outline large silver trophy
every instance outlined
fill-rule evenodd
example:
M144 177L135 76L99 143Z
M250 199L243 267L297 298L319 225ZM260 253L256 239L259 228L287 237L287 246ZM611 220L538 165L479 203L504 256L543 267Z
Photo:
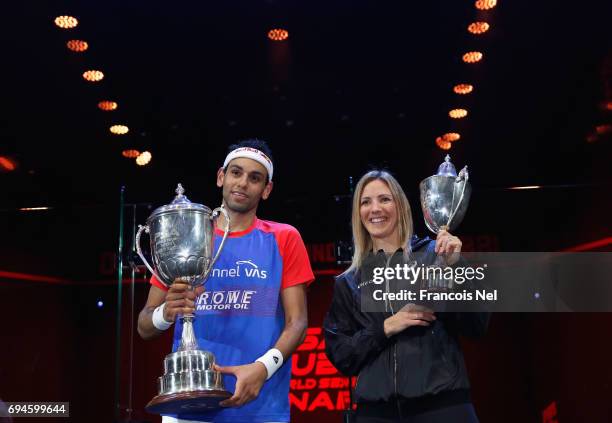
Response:
M462 221L466 213L471 195L471 187L468 181L469 177L466 165L458 174L450 160L450 156L446 155L445 160L439 167L436 174L425 179L419 184L421 206L425 222L429 230L436 234L441 230L454 231ZM443 280L439 281L427 281L429 289L446 289L452 287L452 281L448 282ZM437 258L435 265L440 265L440 258Z
M136 248L138 254L148 269L164 285L169 286L176 280L187 282L192 289L205 283L223 247L229 231L230 220L227 211L222 207L211 210L204 205L190 202L184 194L184 188L179 183L176 197L170 204L159 207L150 215L145 226L140 226L136 236ZM180 317L183 323L183 329L179 347L176 352L167 355L164 360L164 374L158 378L158 394L146 406L147 411L158 414L175 414L217 408L220 401L230 397L231 393L225 390L222 375L213 369L215 358L213 354L199 349L193 327L194 315L184 315ZM225 216L225 232L216 254L213 258L214 234L214 219L221 213ZM140 248L140 238L143 232L149 233L151 256L155 269L148 263Z

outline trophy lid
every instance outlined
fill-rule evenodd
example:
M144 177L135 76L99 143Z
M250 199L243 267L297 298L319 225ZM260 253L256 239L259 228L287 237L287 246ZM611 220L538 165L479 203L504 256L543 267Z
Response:
M438 171L436 175L441 176L446 176L457 177L457 173L455 167L450 160L450 156L447 154L445 158L445 161L439 166Z
M161 214L169 212L182 210L187 211L200 211L206 213L211 213L211 209L201 204L196 203L192 203L184 194L185 191L181 183L178 183L177 188L175 191L177 195L175 197L171 203L163 206L161 206L154 210L149 219L153 219Z

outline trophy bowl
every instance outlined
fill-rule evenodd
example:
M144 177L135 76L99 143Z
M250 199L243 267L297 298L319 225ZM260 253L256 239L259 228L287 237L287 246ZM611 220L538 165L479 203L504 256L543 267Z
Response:
M447 155L444 163L441 164L437 174L424 179L419 185L421 206L426 226L431 231L436 234L442 229L453 231L457 228L463 219L467 211L471 194L471 187L468 181L468 177L467 166L457 175L454 167L450 161L450 157Z
M141 226L136 235L136 248L138 254L147 268L162 284L169 287L176 281L186 282L192 288L205 283L215 262L222 250L229 231L230 218L223 206L213 210L201 204L192 203L184 195L184 188L178 183L177 195L171 203L157 208L147 220L146 226ZM144 408L149 412L159 414L178 414L218 408L220 402L232 396L224 387L222 375L213 369L215 358L213 354L199 349L193 326L194 315L179 316L184 324L178 349L164 358L164 374L158 378L158 394ZM220 213L224 215L226 224L223 238L216 253L213 258L214 240L214 219ZM149 233L151 254L155 269L147 261L140 248L140 238L143 232Z

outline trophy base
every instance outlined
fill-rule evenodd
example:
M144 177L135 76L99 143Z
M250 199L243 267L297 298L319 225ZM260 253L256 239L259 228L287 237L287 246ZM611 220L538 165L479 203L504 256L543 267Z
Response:
M191 391L168 394L158 395L151 400L145 407L146 411L153 414L188 414L220 408L219 403L224 400L231 397L232 393L221 390L207 390L205 391Z

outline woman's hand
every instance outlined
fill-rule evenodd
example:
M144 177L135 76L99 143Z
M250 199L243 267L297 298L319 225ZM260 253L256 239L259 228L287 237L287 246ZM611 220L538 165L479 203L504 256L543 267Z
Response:
M453 265L458 261L462 246L462 242L458 237L454 236L447 231L441 228L437 235L435 247L435 252L440 255L444 256L447 265Z
M401 332L411 326L429 326L432 321L436 320L434 312L426 307L413 304L407 304L395 314L384 321L384 331L386 336L389 337Z

